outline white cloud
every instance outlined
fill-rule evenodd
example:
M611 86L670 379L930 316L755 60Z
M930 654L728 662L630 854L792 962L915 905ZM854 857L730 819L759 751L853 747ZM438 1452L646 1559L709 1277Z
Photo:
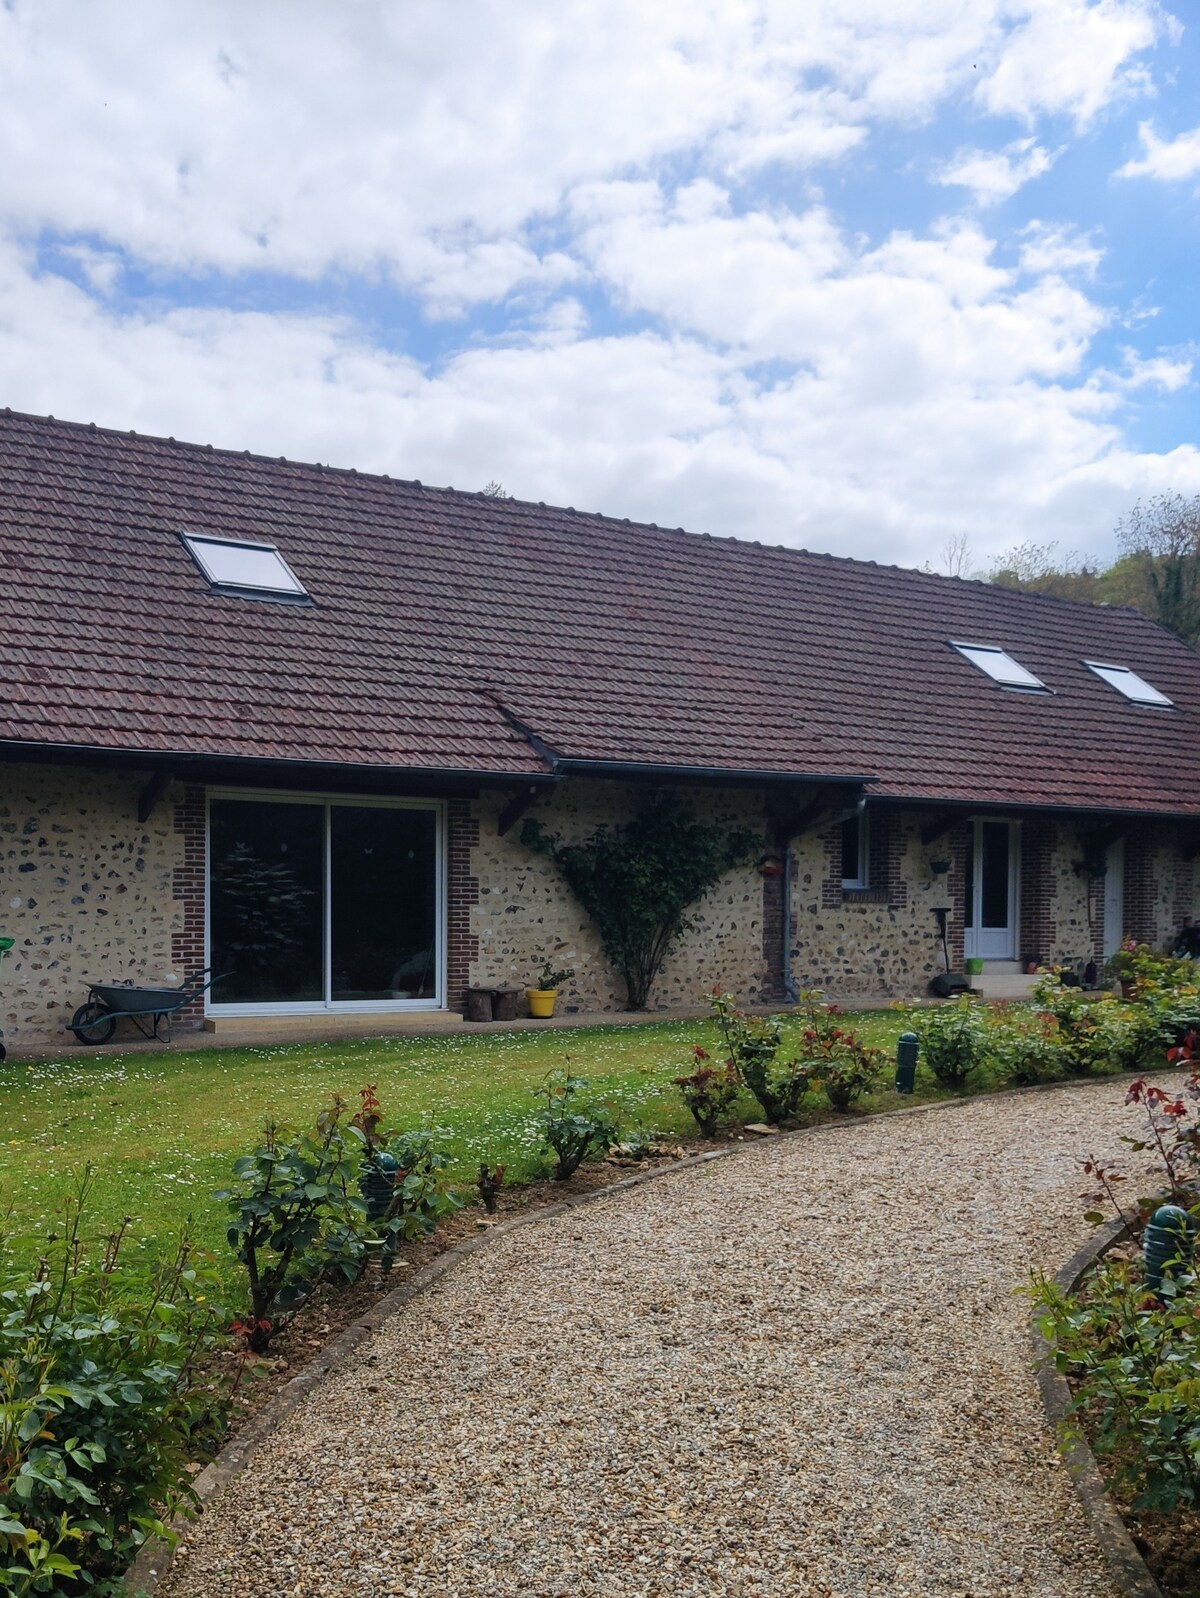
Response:
M1001 50L994 66L982 77L975 98L990 113L1015 115L1030 123L1046 113L1069 116L1083 129L1113 102L1150 93L1153 85L1141 56L1162 36L1172 34L1175 24L1153 0L1025 0L1006 9L1018 23Z
M658 178L664 164L682 158L718 180L772 164L803 169L838 163L867 143L878 122L922 123L973 86L986 108L1004 115L1064 111L1084 121L1138 80L1137 58L1156 37L1149 0L853 0L808 0L802 7L747 0L531 0L511 9L489 0L412 0L337 8L306 0L281 8L212 0L160 8L129 0L15 0L0 7L0 146L5 152L4 212L10 228L119 247L153 268L196 273L263 271L309 279L346 272L380 275L429 297L439 315L570 275L561 259L543 260L542 227L576 186L623 176Z
M673 201L653 184L592 185L577 198L578 246L598 280L630 311L650 314L671 328L737 351L747 361L788 361L851 383L890 384L893 402L950 380L986 386L1032 376L1055 379L1073 374L1106 315L1080 292L1053 276L1018 290L1011 273L992 264L993 243L975 226L947 224L927 238L897 231L875 249L854 248L822 207L801 213L734 212L725 195L709 183Z
M946 186L961 186L971 190L977 203L983 206L990 206L1011 198L1023 185L1049 171L1056 157L1031 138L1017 141L1000 150L961 149L936 173L936 182Z
M1023 242L1020 248L1019 257L1022 270L1033 275L1078 271L1085 277L1092 277L1104 256L1104 250L1093 242L1091 235L1068 226L1045 223L1035 220L1022 229Z
M99 295L110 295L116 287L124 271L124 262L116 251L98 249L85 243L70 243L59 246L56 253L75 266L91 289Z
M1143 122L1139 127L1139 136L1143 151L1141 159L1132 159L1119 169L1117 175L1125 177L1147 176L1166 182L1185 181L1200 175L1200 128L1181 134L1172 140L1162 140L1157 136L1151 123Z
M1125 366L1125 372L1119 380L1123 387L1130 390L1151 387L1167 392L1177 392L1190 382L1194 366L1194 359L1162 354L1144 358L1133 348L1124 345L1120 350Z

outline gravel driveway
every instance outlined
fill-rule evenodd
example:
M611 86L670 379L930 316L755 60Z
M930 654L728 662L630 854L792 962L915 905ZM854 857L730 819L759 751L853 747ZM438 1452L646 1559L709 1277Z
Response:
M1026 1300L1016 1294L1031 1265L1060 1266L1084 1238L1078 1154L1121 1152L1118 1134L1134 1125L1119 1080L992 1100L770 1141L521 1230L469 1258L391 1321L352 1366L319 1388L195 1527L162 1591L174 1598L311 1598L395 1594L435 1598L692 1595L786 1598L1001 1598L1112 1598L1112 1591L1042 1417L1030 1369Z

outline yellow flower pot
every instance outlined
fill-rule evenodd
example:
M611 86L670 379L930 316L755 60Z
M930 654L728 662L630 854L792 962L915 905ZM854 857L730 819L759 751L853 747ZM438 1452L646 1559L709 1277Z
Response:
M530 1014L532 1018L549 1018L553 1016L557 994L557 989L535 989L531 988L526 990L526 996L529 1004Z

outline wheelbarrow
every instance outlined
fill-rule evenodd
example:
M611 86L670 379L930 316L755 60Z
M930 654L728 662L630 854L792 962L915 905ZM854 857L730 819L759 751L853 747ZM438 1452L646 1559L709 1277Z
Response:
M118 985L88 984L90 999L77 1009L67 1027L81 1044L102 1045L111 1039L119 1020L130 1019L145 1038L170 1042L172 1038L172 1017L207 991L211 986L232 974L228 972L210 977L210 967L190 974L180 986L171 988L145 988ZM160 1032L160 1025L165 1025L165 1031Z

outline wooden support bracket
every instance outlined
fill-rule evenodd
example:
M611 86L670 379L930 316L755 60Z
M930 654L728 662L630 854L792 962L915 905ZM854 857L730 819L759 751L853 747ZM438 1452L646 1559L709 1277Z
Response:
M920 830L920 838L921 844L927 846L936 842L944 836L957 821L964 818L964 813L957 811L946 811L938 814Z
M1113 842L1125 835L1128 826L1122 822L1118 822L1082 835L1081 842L1086 855L1104 855Z
M772 822L775 846L781 848L810 830L828 813L832 813L832 808L824 796L819 796L798 810L777 816Z
M164 768L154 772L139 797L138 806L138 823L144 823L148 821L173 774L169 769Z
M525 815L539 792L538 787L530 785L527 789L515 794L498 818L497 835L504 836Z

